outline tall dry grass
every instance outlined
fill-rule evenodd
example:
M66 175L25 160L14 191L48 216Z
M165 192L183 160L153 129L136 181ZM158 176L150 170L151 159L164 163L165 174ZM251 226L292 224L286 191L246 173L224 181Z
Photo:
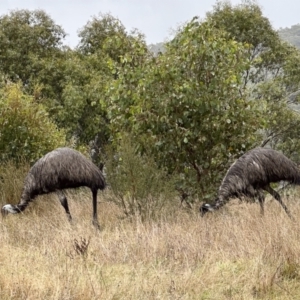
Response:
M81 299L257 299L300 299L300 210L300 203L297 197L285 201L295 217L295 222L290 220L276 201L267 201L264 218L259 215L259 205L255 204L240 203L233 201L220 211L201 219L196 211L191 214L176 207L176 211L157 222L142 224L137 220L133 222L122 218L122 212L112 203L103 202L107 196L100 192L99 218L102 229L99 233L91 224L92 205L90 193L80 189L78 193L69 193L69 203L71 212L74 219L73 224L69 224L63 209L54 195L40 197L34 201L22 215L10 215L4 219L0 219L0 299Z

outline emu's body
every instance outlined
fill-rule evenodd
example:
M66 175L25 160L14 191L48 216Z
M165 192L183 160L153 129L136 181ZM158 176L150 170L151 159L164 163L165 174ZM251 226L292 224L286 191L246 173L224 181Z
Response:
M273 183L281 181L286 181L293 184L300 184L300 171L295 163L282 154L272 149L260 148L255 148L241 156L228 170L223 180L219 189L217 198L213 204L204 204L199 208L202 215L209 211L213 211L220 208L231 198L240 198L244 196L248 198L258 198L262 215L264 212L264 197L263 190L271 194L281 205L287 214L291 217L290 213L277 192L270 187L270 183Z
M71 220L71 216L68 205L67 199L63 192L64 189L81 187L83 186L88 187L91 189L93 197L93 224L99 228L97 217L97 191L105 188L105 179L100 169L78 151L68 148L59 148L50 152L38 160L31 168L25 179L24 186L19 203L16 205L7 204L2 207L2 214L5 215L8 213L20 213L26 208L30 201L34 199L36 196L53 192L56 192L68 216L69 220Z

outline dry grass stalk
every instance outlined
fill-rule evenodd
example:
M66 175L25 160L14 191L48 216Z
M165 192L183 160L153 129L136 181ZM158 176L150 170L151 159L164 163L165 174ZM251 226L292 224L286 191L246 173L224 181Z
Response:
M122 219L122 213L113 203L99 202L99 221L104 225L101 233L94 229L91 223L90 195L81 189L79 193L69 193L71 209L74 217L73 225L69 223L56 197L48 196L39 199L29 207L25 214L8 216L5 220L0 220L1 245L0 250L0 299L124 299L296 299L300 299L300 222L293 222L288 218L276 201L267 201L265 216L259 217L259 205L233 201L217 213L200 218L197 212L188 213L178 209L171 218L167 216L160 221L144 223ZM300 220L300 206L296 195L294 199L285 199L296 220ZM101 193L99 198L103 200Z

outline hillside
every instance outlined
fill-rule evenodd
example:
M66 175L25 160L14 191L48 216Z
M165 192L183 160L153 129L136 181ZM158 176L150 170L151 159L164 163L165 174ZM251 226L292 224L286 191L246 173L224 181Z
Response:
M297 25L294 25L289 28L280 28L278 31L279 34L282 39L290 43L300 49L300 24L295 24Z

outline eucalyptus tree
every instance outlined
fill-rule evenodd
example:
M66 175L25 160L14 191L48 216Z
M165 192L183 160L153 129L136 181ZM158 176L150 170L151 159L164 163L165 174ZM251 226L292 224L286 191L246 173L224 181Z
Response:
M48 59L54 60L60 53L63 43L66 34L63 29L52 20L51 17L42 10L16 10L0 17L0 70L4 73L13 81L21 80L23 84L29 84L31 79L39 76L39 72L44 68L43 60Z
M123 65L120 69L118 79L112 83L110 103L108 107L112 131L116 140L120 137L120 131L125 130L133 133L141 151L153 155L160 166L166 168L170 174L176 174L179 178L179 189L185 185L199 189L200 195L208 197L215 183L220 180L224 166L229 157L237 155L241 151L253 144L256 131L260 123L260 113L256 108L256 102L251 103L247 101L246 94L240 94L240 87L242 83L243 75L249 64L246 53L247 47L242 43L232 40L224 30L218 29L208 22L200 22L195 18L179 30L173 40L166 44L165 52L155 57L150 57L137 67L132 67L129 56L122 57ZM135 51L142 51L139 47Z
M243 75L243 84L241 87L241 92L250 91L250 99L256 100L260 104L260 108L264 115L264 126L258 133L263 133L258 144L264 145L267 143L271 143L273 147L283 148L287 151L294 152L299 152L300 148L297 129L300 124L298 101L298 96L300 93L300 57L299 50L281 39L278 32L274 30L269 20L264 16L260 7L255 1L245 1L238 5L233 5L228 2L218 2L212 12L207 13L207 19L214 24L215 28L220 28L228 32L230 38L248 45L247 54L249 61L249 65Z
M64 71L65 79L60 104L54 108L56 121L63 127L67 128L68 136L74 136L78 139L80 143L91 144L92 148L97 152L107 144L111 138L109 124L110 121L107 114L107 109L109 101L109 92L111 84L118 78L118 69L123 67L122 57L129 57L132 61L132 65L139 65L148 49L143 35L137 31L127 32L120 20L108 14L104 15L100 14L91 18L79 32L80 41L75 50L70 52L64 63ZM143 54L134 50L137 46L143 49Z

